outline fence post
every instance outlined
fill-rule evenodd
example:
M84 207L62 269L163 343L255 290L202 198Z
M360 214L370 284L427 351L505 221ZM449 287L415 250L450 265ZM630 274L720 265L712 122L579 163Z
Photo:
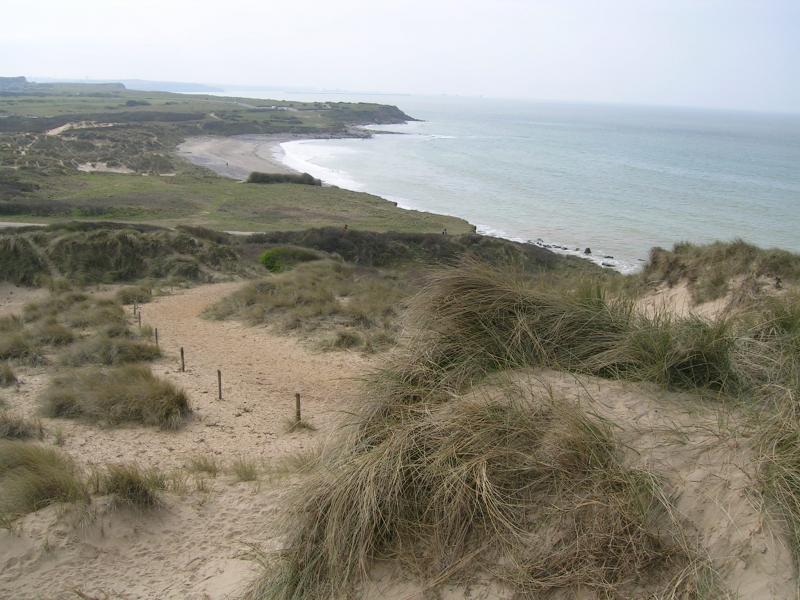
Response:
M181 367L181 372L185 372L184 347L180 347Z
M221 400L223 399L222 392L222 377L221 370L217 370L218 386L218 399Z
M295 397L295 420L298 424L301 420L301 403L300 394L296 392Z
M159 345L158 328L155 328L154 331L155 340L155 344L157 347L158 349Z

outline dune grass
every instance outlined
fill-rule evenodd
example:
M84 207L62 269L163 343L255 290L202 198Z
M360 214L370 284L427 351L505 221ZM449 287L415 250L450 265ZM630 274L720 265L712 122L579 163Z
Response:
M739 240L731 242L716 242L706 245L698 245L685 242L676 244L671 251L655 248L651 250L649 261L644 268L642 277L646 282L663 283L673 286L683 281L687 282L695 304L722 298L731 290L731 286L738 278L755 285L757 278L767 278L775 282L779 279L783 284L800 282L800 255L779 249L763 249Z
M43 414L49 417L79 418L112 426L124 423L134 423L174 430L180 427L191 413L188 398L184 392L172 384L153 375L149 368L139 365L129 365L110 369L92 368L77 370L54 377L49 387L45 390L40 399Z
M23 333L14 333L9 335L0 335L0 360L5 361L13 360L32 365L39 365L44 363L45 359L40 346L32 341L30 337Z
M55 449L28 442L0 440L0 514L5 519L12 519L23 514L36 511L51 504L63 502L86 502L88 498L88 491L73 462L63 454Z
M373 348L381 348L393 343L399 330L398 317L414 287L414 278L370 268L364 268L331 260L319 260L300 264L292 270L247 285L209 308L205 315L217 319L237 318L251 324L275 324L283 330L334 336L334 343L328 343L327 347L340 349L365 346L371 340Z
M19 440L34 439L41 439L44 435L44 430L40 421L26 418L20 415L4 411L0 413L0 439L15 439Z
M153 293L151 287L137 286L127 286L118 291L115 296L120 303L128 305L136 303L140 304L149 303L152 299Z
M213 477L216 477L220 470L220 465L218 460L213 456L204 454L192 457L187 464L186 467L190 472L197 473L204 473Z
M161 473L153 469L143 469L134 464L122 464L118 465L106 465L105 470L95 475L95 491L102 494L113 495L117 503L143 509L155 508L161 504L159 493L167 488L167 478Z
M84 340L63 352L60 359L61 364L68 366L80 366L90 364L113 366L128 363L141 362L153 360L161 356L160 349L153 344L123 337L112 337L107 334L99 333Z
M7 363L0 363L0 387L9 387L16 384L18 380L11 366Z
M260 469L259 463L251 459L248 459L244 457L238 457L231 463L231 471L239 482L258 481Z
M443 580L482 564L522 592L543 595L557 588L590 589L607 593L677 554L661 539L654 524L669 517L669 503L652 474L623 466L609 426L582 413L575 405L551 399L520 398L488 399L473 397L453 399L446 405L418 404L397 406L393 417L342 451L329 467L316 473L298 493L290 515L290 547L280 568L256 583L246 596L249 600L348 597L362 580L373 559L398 558L422 570L419 574L429 581Z

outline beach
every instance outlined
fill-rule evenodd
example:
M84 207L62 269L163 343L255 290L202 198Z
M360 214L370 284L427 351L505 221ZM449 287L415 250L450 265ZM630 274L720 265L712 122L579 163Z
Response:
M296 172L283 164L275 155L281 152L280 143L300 139L301 136L284 135L245 135L225 137L219 136L202 136L189 138L178 147L179 155L196 165L210 169L221 176L243 180L253 171L272 173L292 173Z

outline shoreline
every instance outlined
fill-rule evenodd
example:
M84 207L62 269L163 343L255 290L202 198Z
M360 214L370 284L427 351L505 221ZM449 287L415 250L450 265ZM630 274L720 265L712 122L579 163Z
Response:
M290 160L284 147L286 143L306 141L310 142L337 139L369 138L384 132L361 128L357 128L358 134L329 136L294 134L245 134L233 136L201 136L191 137L178 146L178 155L195 165L207 168L221 176L244 181L252 171L283 174L304 172L288 164ZM561 255L577 257L624 274L636 273L643 263L641 258L638 264L623 261L593 249L591 254L585 254L585 250L592 247L588 245L573 249L557 242L549 242L539 238L535 240L525 240L485 225L477 225L468 221L479 234L537 246ZM339 179L332 184L330 174L319 173L324 167L317 167L316 173L309 173L322 180L324 185L332 185L353 191L369 193L406 210L431 212L403 199L368 192L356 181ZM436 212L443 215L466 220L463 216L448 213ZM399 132L385 132L394 135L403 135Z

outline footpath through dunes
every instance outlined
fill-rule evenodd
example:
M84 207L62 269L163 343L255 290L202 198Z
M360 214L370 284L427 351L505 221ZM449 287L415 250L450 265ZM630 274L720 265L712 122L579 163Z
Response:
M274 335L265 328L249 328L237 323L206 320L201 316L204 309L241 286L241 282L204 285L160 297L143 307L143 323L157 328L164 357L152 365L153 372L183 387L188 393L195 413L183 428L173 432L138 426L106 428L70 419L41 419L47 432L61 431L62 449L88 471L109 464L132 463L185 477L185 490L162 493L164 507L144 513L113 505L108 497L95 498L85 515L55 505L23 517L10 529L0 530L0 597L24 599L99 598L225 598L235 594L256 575L257 565L244 557L251 542L268 551L281 547L275 516L294 475L281 464L284 459L313 448L329 434L359 387L353 383L368 366L367 359L355 353L315 353L293 338ZM10 409L30 417L37 416L36 400L49 378L44 369L29 369L19 392L8 395ZM252 459L268 466L258 481L238 481L229 470L236 458ZM294 413L294 393L301 393L303 415L317 430L286 433L286 422ZM188 468L197 458L204 458L221 469L217 475ZM223 401L217 400L217 368L223 372ZM180 372L179 347L185 347L186 372Z

